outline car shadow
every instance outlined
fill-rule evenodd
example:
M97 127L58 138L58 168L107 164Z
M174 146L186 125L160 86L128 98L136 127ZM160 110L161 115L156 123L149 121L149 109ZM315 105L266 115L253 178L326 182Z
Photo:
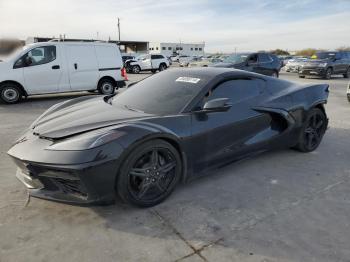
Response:
M161 238L177 238L179 234L190 243L208 245L220 240L216 245L227 249L236 248L249 252L249 246L253 245L258 253L268 256L274 256L273 249L265 247L262 241L270 239L278 249L284 250L287 258L293 255L288 251L295 249L300 252L297 256L304 252L299 244L299 237L314 233L321 224L331 222L331 218L335 218L330 203L318 202L321 194L329 189L329 185L337 184L348 175L345 171L347 157L350 153L350 149L340 141L345 141L347 130L333 128L328 131L320 147L314 152L307 154L292 150L284 150L268 152L258 156L228 165L207 175L186 184L179 185L170 197L160 204L151 208L140 208L129 206L117 200L116 205L108 206L92 207L93 211L103 219L107 228L128 233L138 234ZM322 240L316 246L313 254L322 260ZM152 234L150 228L162 226L177 233L164 231ZM308 217L321 217L319 223L307 222ZM325 206L320 210L312 205L321 205ZM339 241L334 241L332 248L336 247ZM260 232L256 236L252 231L256 230ZM291 245L287 248L283 245L287 242Z

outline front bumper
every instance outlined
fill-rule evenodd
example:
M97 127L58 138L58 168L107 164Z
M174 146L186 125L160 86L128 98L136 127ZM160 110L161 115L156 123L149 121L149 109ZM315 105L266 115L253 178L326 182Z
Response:
M285 70L286 72L290 72L297 73L299 70L299 66L286 66Z
M118 158L122 152L122 147L117 145L110 146L108 145L99 147L96 152L90 150L74 151L51 151L45 150L45 145L51 142L44 139L28 136L28 140L15 144L8 153L14 161L17 167L16 177L26 186L28 191L31 196L66 203L84 205L89 204L109 204L114 202L115 198L115 181L119 164ZM91 155L93 161L82 161L83 157L75 156L80 154Z
M324 76L326 73L326 68L320 67L310 67L304 68L306 67L300 67L298 72L300 76L301 75L318 76Z

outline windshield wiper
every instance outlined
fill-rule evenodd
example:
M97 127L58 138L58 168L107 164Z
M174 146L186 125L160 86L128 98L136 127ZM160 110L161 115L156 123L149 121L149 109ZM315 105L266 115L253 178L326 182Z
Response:
M127 105L124 105L125 108L129 110L137 112L144 113L144 111L133 108Z

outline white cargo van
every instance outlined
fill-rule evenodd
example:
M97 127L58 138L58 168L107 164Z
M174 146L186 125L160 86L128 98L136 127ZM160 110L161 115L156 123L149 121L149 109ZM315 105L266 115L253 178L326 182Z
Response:
M78 91L92 91L97 90L102 94L113 94L116 88L125 86L124 76L125 72L119 48L115 44L91 42L87 43L81 42L43 42L29 45L18 51L0 62L0 99L6 103L16 103L23 97L32 95L43 94Z

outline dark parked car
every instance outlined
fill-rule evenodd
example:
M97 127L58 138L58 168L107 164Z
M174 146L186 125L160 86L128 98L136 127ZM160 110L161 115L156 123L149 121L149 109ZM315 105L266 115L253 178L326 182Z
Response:
M282 66L281 62L276 55L271 54L263 52L259 52L257 53L241 53L233 54L227 57L223 62L212 65L212 67L217 67L234 68L243 70L257 73L269 76L276 77L276 79L279 75L279 72Z
M328 85L323 84L300 86L294 83L239 70L208 68L170 69L140 81L122 93L114 96L86 96L62 102L50 108L33 123L26 133L16 141L8 153L13 159L18 167L17 176L28 188L32 196L71 203L97 203L113 201L117 194L126 202L140 206L152 206L164 200L173 190L178 183L187 181L229 163L273 149L294 147L303 152L310 152L318 147L326 130L328 121L323 104L327 102L328 92Z
M299 77L303 78L308 75L313 76L319 76L325 79L330 79L332 75L337 74L342 74L346 78L350 78L350 51L342 52L320 52L316 53L316 59L311 59L302 64L299 69Z

